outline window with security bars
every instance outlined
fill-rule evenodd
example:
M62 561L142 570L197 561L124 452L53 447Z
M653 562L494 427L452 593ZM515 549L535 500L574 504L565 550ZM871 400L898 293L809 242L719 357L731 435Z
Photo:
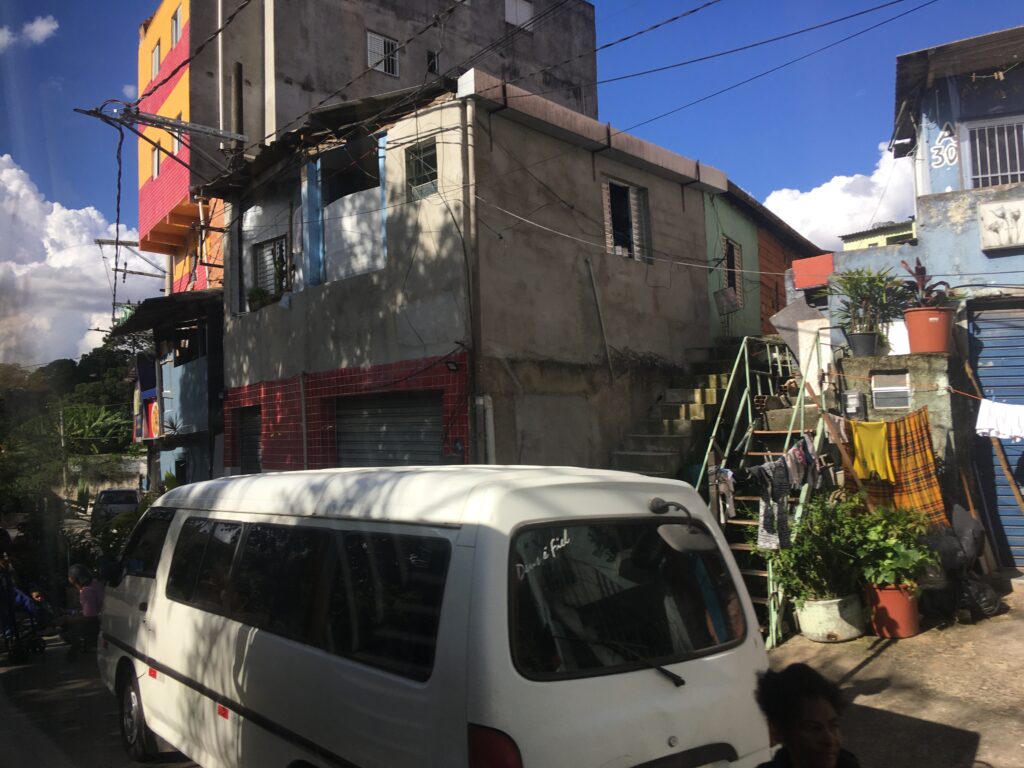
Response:
M273 296L278 296L290 287L290 273L288 255L285 236L272 239L256 244L253 248L253 254L254 286L262 289Z
M367 65L371 68L391 76L399 77L399 66L398 43L394 40L372 32L367 32Z
M1024 181L1024 117L1019 116L1012 118L1002 119L971 126L968 131L967 153L969 160L970 184L971 188L978 188L1020 182Z
M609 253L653 264L653 258L650 243L650 235L647 190L642 188L609 180L603 183L603 193L606 248Z
M406 151L406 164L407 180L410 199L415 200L421 199L437 192L438 188L438 170L436 142L432 139L426 142L410 147Z
M721 255L725 278L725 283L724 287L734 289L737 307L743 307L744 295L742 252L742 248L739 244L724 235L721 239Z

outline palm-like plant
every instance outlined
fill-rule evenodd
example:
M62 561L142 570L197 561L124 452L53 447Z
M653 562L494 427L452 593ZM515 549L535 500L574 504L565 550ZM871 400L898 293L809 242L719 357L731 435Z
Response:
M861 268L838 273L830 279L829 293L840 298L839 305L834 314L840 325L849 333L881 333L886 325L900 318L910 299L909 291L903 281L893 276L890 269L876 270Z

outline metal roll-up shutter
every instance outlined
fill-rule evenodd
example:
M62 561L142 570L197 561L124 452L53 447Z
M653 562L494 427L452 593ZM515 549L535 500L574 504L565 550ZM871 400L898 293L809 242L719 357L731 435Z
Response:
M238 408L237 419L239 427L239 439L240 473L245 474L261 473L261 415L259 407Z
M1024 306L1001 307L975 310L971 316L971 358L984 397L997 402L1024 405ZM1024 566L1024 517L989 438L979 438L975 455L975 464L993 531L999 558L1004 565ZM1024 444L1002 439L1003 450L1018 485L1024 486Z
M344 467L373 466L428 465L442 464L443 424L441 392L421 392L395 395L338 398L336 407L337 463Z

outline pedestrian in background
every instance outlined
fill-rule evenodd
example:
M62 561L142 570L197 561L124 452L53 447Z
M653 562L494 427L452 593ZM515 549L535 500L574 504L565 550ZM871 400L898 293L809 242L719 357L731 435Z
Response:
M859 768L859 762L855 756L842 748L838 719L843 707L838 686L807 665L796 663L781 671L767 671L760 676L756 692L758 705L767 719L772 743L783 745L771 761L762 764L757 768Z
M64 638L69 644L68 659L74 660L80 650L87 650L94 646L99 632L99 618L102 611L103 599L103 585L86 565L76 564L69 568L68 583L78 591L80 608L76 611L70 612L65 620L63 634Z

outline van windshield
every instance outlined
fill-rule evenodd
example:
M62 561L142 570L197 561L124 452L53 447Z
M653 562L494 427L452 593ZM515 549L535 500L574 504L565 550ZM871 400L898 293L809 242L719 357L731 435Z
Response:
M545 525L525 528L513 536L510 566L510 628L513 657L519 672L532 679L556 679L639 669L655 661L664 664L704 655L738 643L747 631L737 590L714 540L701 524L658 519Z

